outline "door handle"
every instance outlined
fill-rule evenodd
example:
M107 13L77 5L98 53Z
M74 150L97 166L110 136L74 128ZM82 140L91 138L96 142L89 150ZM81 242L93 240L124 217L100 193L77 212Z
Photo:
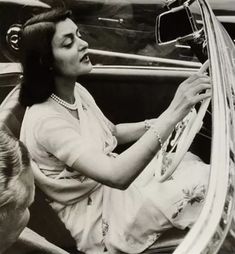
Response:
M103 21L107 22L114 23L122 24L124 21L125 20L121 18L117 19L108 18L98 17L98 21Z

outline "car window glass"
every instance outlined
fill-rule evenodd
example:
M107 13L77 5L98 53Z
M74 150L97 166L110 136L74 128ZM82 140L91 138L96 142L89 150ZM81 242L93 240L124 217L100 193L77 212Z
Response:
M93 0L73 1L69 0L69 6L73 12L76 21L83 37L89 44L91 51L91 59L94 65L140 65L155 66L162 65L162 63L151 58L162 58L189 61L197 61L189 46L181 43L172 43L165 45L157 45L155 38L155 24L157 15L164 11L164 1L154 0L141 1L137 0L124 0L120 1L114 0ZM174 29L173 23L169 29Z

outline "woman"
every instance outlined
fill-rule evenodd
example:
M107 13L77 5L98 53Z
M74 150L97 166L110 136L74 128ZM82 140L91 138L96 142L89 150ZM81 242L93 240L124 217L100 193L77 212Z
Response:
M25 106L29 106L22 125L21 138L28 148L32 157L38 165L34 170L35 179L40 187L48 196L50 203L77 242L77 248L87 253L101 253L107 251L111 253L139 253L154 243L164 230L175 226L181 228L190 227L200 212L208 178L209 168L195 156L191 155L182 162L171 180L160 184L154 176L155 164L155 156L176 124L187 115L194 104L210 96L202 92L210 88L210 82L208 77L204 75L194 75L181 84L168 108L158 118L137 123L113 125L101 112L86 89L76 82L78 76L89 73L93 67L88 56L88 44L82 39L77 26L72 20L69 13L61 10L54 10L34 17L24 25L21 38L21 46L24 80L21 87L20 102ZM118 156L112 152L118 143L130 142L136 141L131 147Z

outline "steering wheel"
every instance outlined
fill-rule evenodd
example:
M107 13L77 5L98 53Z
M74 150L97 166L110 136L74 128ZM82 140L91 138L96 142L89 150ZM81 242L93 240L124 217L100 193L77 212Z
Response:
M204 117L208 107L210 103L210 98L201 101L200 107L197 112L195 108L192 108L190 112L186 115L184 119L177 124L174 131L172 133L168 138L159 152L157 156L157 170L156 174L159 182L163 182L169 178L170 178L185 155L194 139L196 135L200 130L202 126ZM203 74L208 69L209 65L209 60L207 60L201 67L198 73Z

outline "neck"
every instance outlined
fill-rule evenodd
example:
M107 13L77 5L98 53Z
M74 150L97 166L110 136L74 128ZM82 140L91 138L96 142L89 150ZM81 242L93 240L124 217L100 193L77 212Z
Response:
M60 77L56 77L55 80L55 86L56 88L55 93L58 97L67 102L71 104L74 103L75 98L74 97L74 89L76 81L75 79L71 79Z

